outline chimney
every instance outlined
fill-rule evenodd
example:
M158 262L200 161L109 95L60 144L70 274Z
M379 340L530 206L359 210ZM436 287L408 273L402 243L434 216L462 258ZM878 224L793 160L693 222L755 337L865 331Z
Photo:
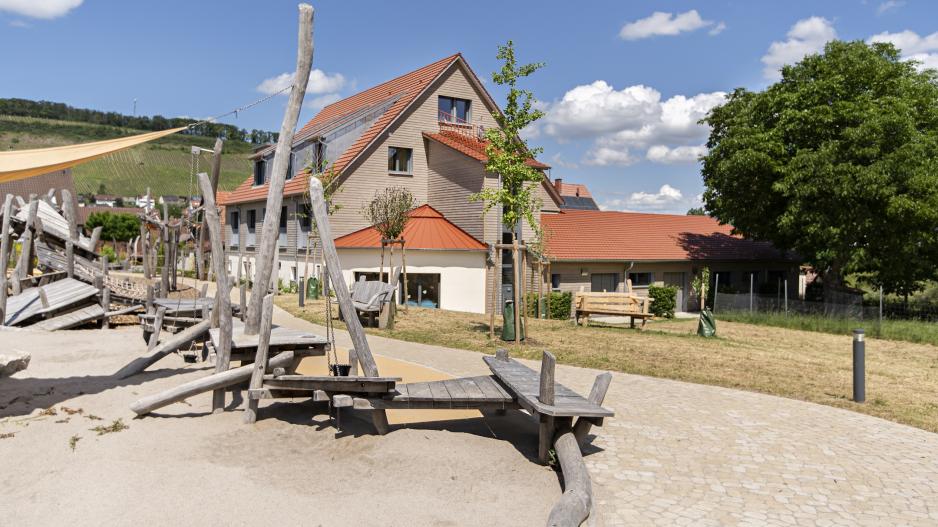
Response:
M557 192L560 193L562 188L562 179L560 178L555 178L554 182L554 186Z

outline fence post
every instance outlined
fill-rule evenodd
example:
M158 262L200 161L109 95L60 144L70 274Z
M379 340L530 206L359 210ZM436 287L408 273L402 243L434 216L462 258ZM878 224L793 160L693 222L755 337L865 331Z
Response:
M714 300L712 308L712 312L715 313L716 311L716 306L718 297L719 281L719 274L715 274L715 284L713 292L714 292Z
M877 332L877 336L881 336L881 327L883 319L883 287L882 284L879 288L879 307Z
M853 333L853 401L860 403L865 402L865 352L864 329L855 329Z
M750 273L750 282L749 303L749 308L750 314L753 310L753 291L754 277L753 273Z
M784 305L786 317L788 314L788 296L787 283L787 279L785 279L784 282Z

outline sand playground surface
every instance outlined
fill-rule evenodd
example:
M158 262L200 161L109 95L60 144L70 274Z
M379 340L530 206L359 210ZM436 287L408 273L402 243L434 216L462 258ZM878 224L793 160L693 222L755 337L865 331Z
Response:
M210 364L187 364L176 354L161 360L145 373L119 382L109 375L145 349L139 326L115 329L48 332L0 331L0 346L29 351L33 357L28 369L0 382L0 516L2 525L259 525L542 525L562 489L556 472L535 463L537 424L526 415L510 410L504 417L462 410L388 411L392 432L385 436L375 435L366 415L355 417L350 409L343 410L338 432L324 405L301 399L262 403L258 423L244 426L239 401L231 401L225 413L211 414L211 394L202 394L138 419L128 406L136 399L211 373ZM450 375L407 362L376 356L381 373L408 382L444 379ZM309 374L326 372L325 357L307 358L298 371Z

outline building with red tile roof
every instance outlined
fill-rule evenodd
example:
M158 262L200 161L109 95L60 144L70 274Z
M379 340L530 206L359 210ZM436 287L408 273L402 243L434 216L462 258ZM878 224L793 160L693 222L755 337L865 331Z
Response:
M404 247L408 250L444 250L487 251L487 245L476 239L445 218L440 212L427 205L422 205L410 211L408 215L411 219L406 225L401 237L404 241ZM336 247L341 249L364 248L380 248L382 237L379 231L373 225L335 239Z
M792 296L798 292L799 260L796 255L779 250L769 243L749 240L733 233L733 228L707 216L675 215L609 211L565 210L558 214L544 214L541 219L546 241L546 254L551 263L552 286L557 290L578 291L626 291L630 280L634 293L645 294L648 286L655 284L675 285L679 290L678 306L683 310L696 308L698 302L690 290L690 283L703 267L709 267L714 286L718 275L721 291L748 291L751 283L757 290L761 284L787 280Z
M563 199L562 209L567 210L600 210L585 184L573 184L563 182L561 178L554 178L554 187L558 193Z

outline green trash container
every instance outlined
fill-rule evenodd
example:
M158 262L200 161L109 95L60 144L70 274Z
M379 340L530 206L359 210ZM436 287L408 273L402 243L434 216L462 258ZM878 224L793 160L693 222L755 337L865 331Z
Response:
M711 337L715 336L716 328L715 320L711 311L705 308L700 314L697 332L698 335L704 337Z
M307 293L307 298L318 300L321 294L320 285L318 278L314 277L308 280L306 289Z
M514 312L514 307L512 299L505 302L503 313L503 328L501 337L503 341L515 341ZM521 327L520 340L525 340L525 335L524 320L521 316L520 321Z

